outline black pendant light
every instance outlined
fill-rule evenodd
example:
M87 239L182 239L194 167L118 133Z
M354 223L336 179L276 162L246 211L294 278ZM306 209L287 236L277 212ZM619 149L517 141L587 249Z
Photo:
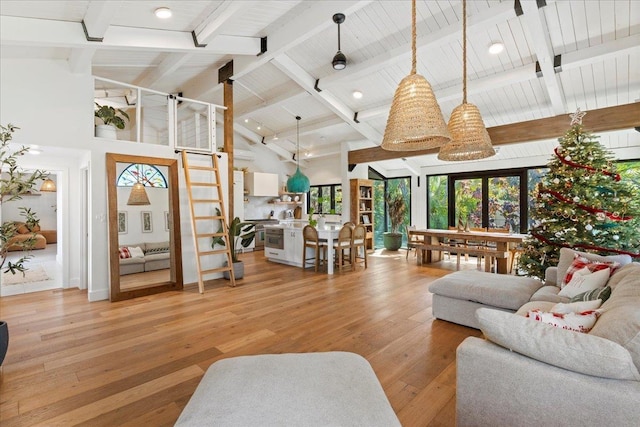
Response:
M338 26L338 50L334 57L333 56L332 65L335 70L341 70L346 68L347 60L345 55L341 51L340 24L345 21L345 15L341 13L337 13L333 15L333 20Z

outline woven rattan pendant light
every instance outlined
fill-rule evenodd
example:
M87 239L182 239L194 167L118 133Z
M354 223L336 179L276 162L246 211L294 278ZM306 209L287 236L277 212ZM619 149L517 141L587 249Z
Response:
M297 150L296 155L297 167L296 171L287 181L287 191L293 193L307 193L310 189L310 182L309 178L302 173L299 168L299 123L301 119L301 116L296 116L297 124L296 130L297 132Z
M463 0L463 102L455 108L452 113L448 124L448 128L452 137L452 141L442 147L438 155L438 159L449 161L459 161L476 160L490 157L496 154L492 146L490 138L485 126L479 110L476 106L467 102L467 58L466 47L467 43L466 30L466 0Z
M137 165L137 177L136 175L137 182L133 186L130 193L127 203L127 205L150 205L150 202L144 186L140 181L141 167L140 165Z
M386 127L381 147L386 150L393 151L411 151L428 149L440 147L449 142L451 138L441 111L430 84L422 75L416 74L416 1L412 0L412 66L411 73L402 80L395 92Z

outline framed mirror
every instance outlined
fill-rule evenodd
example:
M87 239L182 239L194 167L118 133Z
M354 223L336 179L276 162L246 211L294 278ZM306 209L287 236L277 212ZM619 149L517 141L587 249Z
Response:
M179 202L178 163L177 159L171 159L106 153L106 163L108 190L109 245L110 271L110 301L116 301L173 290L183 290Z

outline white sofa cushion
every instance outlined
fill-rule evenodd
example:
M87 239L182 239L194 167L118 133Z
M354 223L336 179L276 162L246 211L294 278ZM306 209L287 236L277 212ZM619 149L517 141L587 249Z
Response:
M558 283L565 279L566 274L574 259L576 254L580 255L590 261L605 262L616 262L623 266L632 262L632 258L628 255L621 255L603 256L595 254L577 251L567 248L561 248L557 269L557 274L556 279Z
M620 268L609 281L609 285L614 289L609 299L603 304L599 310L601 314L590 334L610 340L619 344L629 351L637 368L640 369L640 263L633 263Z
M630 354L624 347L612 341L588 334L584 334L556 328L552 326L513 314L485 308L479 308L475 314L480 326L481 330L487 339L501 346L545 363L576 372L599 377L616 379L640 381L640 374L634 364Z

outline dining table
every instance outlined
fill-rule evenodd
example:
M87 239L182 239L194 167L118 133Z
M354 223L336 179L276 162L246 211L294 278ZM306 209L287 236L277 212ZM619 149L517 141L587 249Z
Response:
M338 238L340 230L342 227L342 225L330 225L326 224L324 225L319 225L316 227L318 234L318 238L326 240L328 245L327 250L327 274L332 275L334 274L334 243Z
M526 234L493 232L489 231L465 231L437 229L412 229L408 231L410 236L422 236L424 243L420 249L422 250L422 263L429 263L437 262L441 260L443 251L451 251L459 253L472 252L475 251L464 247L464 242L476 242L495 243L494 249L490 251L487 249L482 249L488 253L503 254L508 253L511 247L522 243L527 235ZM497 274L507 274L508 270L507 257L502 255L496 256ZM446 242L452 240L459 242L463 242L463 244L449 244Z

